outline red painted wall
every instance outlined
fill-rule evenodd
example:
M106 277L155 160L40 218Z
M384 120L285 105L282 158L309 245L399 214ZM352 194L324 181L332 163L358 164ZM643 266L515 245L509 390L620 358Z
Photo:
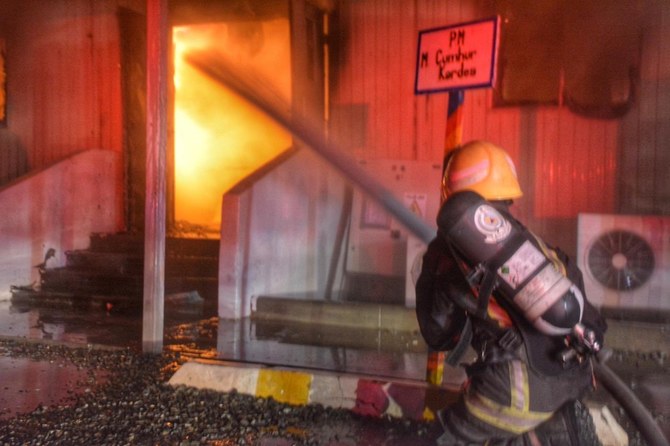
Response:
M667 119L670 101L670 53L668 49L670 8L667 2L656 0L649 2L642 19L644 32L640 43L641 73L634 103L625 115L612 119L590 118L576 114L565 105L535 104L520 106L495 106L493 89L466 90L463 111L463 140L488 139L505 147L516 162L525 196L515 204L517 215L542 236L572 252L576 246L576 219L579 212L614 213L670 214L670 177L661 171L670 164L670 123ZM413 95L418 31L490 17L490 3L467 0L434 1L421 0L398 7L392 0L340 2L333 24L332 97L334 133L343 141L343 148L359 159L380 158L442 162L448 94Z
M3 33L6 38L8 102L8 130L16 135L25 149L31 169L40 169L81 150L97 148L121 152L122 146L119 38L115 1L77 0L53 0L48 2L34 1L19 2L22 6L11 10L12 18L4 17Z

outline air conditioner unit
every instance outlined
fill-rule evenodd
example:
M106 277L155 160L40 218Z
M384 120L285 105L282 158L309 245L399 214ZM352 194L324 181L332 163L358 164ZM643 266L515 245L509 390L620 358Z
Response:
M608 308L655 310L670 310L670 217L625 215L581 214L578 217L578 265L583 272L586 291L589 299L595 306Z

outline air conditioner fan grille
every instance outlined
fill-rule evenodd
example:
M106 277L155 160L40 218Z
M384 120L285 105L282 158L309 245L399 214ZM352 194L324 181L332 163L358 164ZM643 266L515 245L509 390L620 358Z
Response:
M637 289L647 281L654 271L655 261L653 250L646 240L633 232L622 230L613 230L603 234L594 241L587 254L587 261L590 272L597 281L607 288L619 291L629 291Z

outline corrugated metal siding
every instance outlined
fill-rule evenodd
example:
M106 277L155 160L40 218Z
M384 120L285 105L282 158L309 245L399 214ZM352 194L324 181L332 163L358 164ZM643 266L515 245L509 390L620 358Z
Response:
M633 214L670 214L670 176L667 171L670 166L670 2L663 0L648 0L645 31L643 37L642 60L637 100L632 110L622 120L620 139L621 155L620 181L619 201L617 212Z
M492 107L492 90L467 90L463 113L463 139L486 138L505 146L516 161L526 197L518 202L518 214L544 231L556 227L573 230L577 212L670 213L670 177L666 172L670 158L670 3L663 0L646 0L647 9L639 86L634 108L621 119L608 120L588 119L573 114L565 107ZM1 20L7 44L8 82L8 129L26 149L31 169L45 166L78 151L94 147L121 151L122 139L118 28L115 1L77 0L27 1L12 11L17 16ZM355 157L442 162L448 94L413 95L418 31L490 16L490 2L470 0L415 0L407 3L390 0L338 1L333 32L332 88L333 120L337 120L347 147Z
M116 13L116 2L88 0L55 0L50 2L29 1L16 11L7 35L8 83L8 127L19 139L28 152L28 161L32 169L39 169L82 150L97 148L121 151L121 109L118 23Z
M560 106L493 107L492 90L466 90L463 112L463 140L479 138L492 140L506 148L517 163L520 179L527 195L517 203L517 214L540 233L551 233L571 251L576 242L576 216L580 212L670 213L670 181L666 172L670 150L670 81L670 36L669 3L662 0L649 0L650 21L645 28L642 80L634 109L621 119L594 119L579 116ZM339 3L337 41L332 104L337 108L353 104L367 113L358 113L356 119L366 118L364 135L343 139L356 142L348 147L356 158L414 159L424 161L442 162L448 94L414 95L414 76L417 38L420 30L488 17L492 14L477 2L468 0L403 2L403 7L389 0L358 0ZM338 127L349 128L340 122Z
M554 109L541 110L536 114L537 126L537 140L535 146L535 176L533 185L535 216L539 218L571 218L584 209L590 212L611 212L614 208L614 201L617 143L616 138L618 127L617 122L581 118L563 109Z

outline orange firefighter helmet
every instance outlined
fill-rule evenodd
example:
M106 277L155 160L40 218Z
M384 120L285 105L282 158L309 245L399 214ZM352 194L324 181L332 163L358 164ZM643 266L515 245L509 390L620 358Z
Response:
M451 152L448 156L447 164L442 181L442 196L444 200L454 193L463 190L470 190L476 192L486 199L491 201L517 199L523 195L518 181L515 167L513 161L505 150L494 144L486 141L476 140L467 143Z

